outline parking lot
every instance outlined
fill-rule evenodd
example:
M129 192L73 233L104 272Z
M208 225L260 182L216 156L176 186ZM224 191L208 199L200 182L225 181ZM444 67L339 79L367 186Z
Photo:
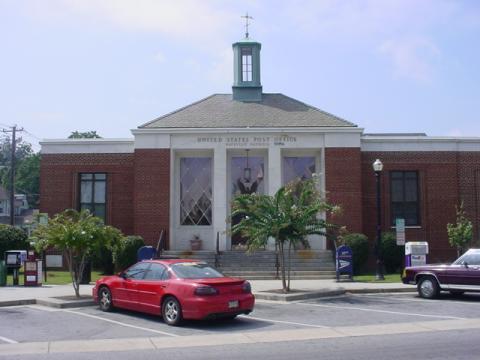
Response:
M120 310L108 313L101 312L96 306L71 309L57 309L36 305L8 307L0 308L0 344L74 340L86 340L159 337L174 337L225 334L256 334L262 332L301 329L325 329L345 327L358 327L372 325L389 325L394 329L397 324L410 324L414 330L416 323L421 323L448 320L457 320L480 319L480 295L470 294L459 296L444 295L438 300L423 300L414 293L407 294L353 294L323 299L285 303L258 301L253 313L247 316L239 316L236 320L198 321L188 321L181 327L171 327L164 324L160 317Z

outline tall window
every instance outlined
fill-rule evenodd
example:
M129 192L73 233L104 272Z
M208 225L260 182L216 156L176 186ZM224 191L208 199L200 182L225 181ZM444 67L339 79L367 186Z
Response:
M405 225L410 226L420 225L418 179L418 173L415 171L390 171L391 189L391 222L394 226L396 217L405 219Z
M180 225L212 225L212 159L205 157L186 157L180 159Z
M242 81L246 82L248 81L252 81L252 49L250 48L241 48L242 66Z
M283 179L284 185L294 180L298 179L302 180L311 179L312 175L315 171L315 156L303 156L299 157L283 157Z
M87 209L96 216L102 218L105 222L106 216L106 173L82 173L80 176L80 209Z

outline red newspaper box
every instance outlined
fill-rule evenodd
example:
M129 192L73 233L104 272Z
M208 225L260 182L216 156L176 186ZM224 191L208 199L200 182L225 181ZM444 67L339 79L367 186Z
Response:
M42 269L42 260L36 260L34 251L30 250L28 252L27 259L24 264L24 286L42 286L42 276L43 278Z

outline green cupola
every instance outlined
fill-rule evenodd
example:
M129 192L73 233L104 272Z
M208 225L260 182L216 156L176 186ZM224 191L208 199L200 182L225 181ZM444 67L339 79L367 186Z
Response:
M262 100L262 87L260 77L260 56L261 44L250 39L247 31L245 39L235 43L232 45L234 54L234 82L232 88L233 96L233 100L248 102L256 102Z

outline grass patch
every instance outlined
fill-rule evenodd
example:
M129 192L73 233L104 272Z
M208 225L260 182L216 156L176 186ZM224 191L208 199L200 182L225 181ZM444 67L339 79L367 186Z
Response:
M401 283L401 279L400 274L395 273L395 274L384 274L385 280L379 281L375 280L375 274L371 274L361 275L354 276L354 280L357 282L362 282L383 283Z
M71 277L69 271L58 271L48 270L47 273L47 281L42 283L49 285L60 285L71 284ZM91 271L91 281L94 282L103 276L99 271ZM24 274L21 269L19 276L19 285L24 285ZM13 274L9 274L7 277L7 285L13 285Z

